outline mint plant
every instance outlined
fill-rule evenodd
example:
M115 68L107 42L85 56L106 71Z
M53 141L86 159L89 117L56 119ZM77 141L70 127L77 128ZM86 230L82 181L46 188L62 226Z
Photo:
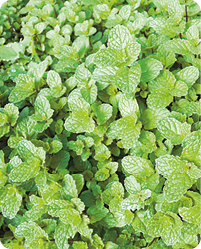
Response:
M9 249L102 249L193 249L200 243L201 219L200 207L201 203L200 189L201 180L201 127L200 118L201 110L200 93L201 39L200 6L192 0L59 0L9 0L0 7L0 210L0 235L2 244Z

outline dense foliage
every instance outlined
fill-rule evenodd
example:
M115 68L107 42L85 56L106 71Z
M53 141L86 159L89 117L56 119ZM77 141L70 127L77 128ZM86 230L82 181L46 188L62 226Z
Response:
M198 246L201 221L200 205L201 149L201 125L199 118L201 111L199 96L201 89L199 78L201 45L199 35L201 31L200 10L199 5L191 0L68 0L8 0L0 9L0 187L0 238L6 248L15 249L65 249L69 248L80 249L137 249L141 248L158 249L189 249Z

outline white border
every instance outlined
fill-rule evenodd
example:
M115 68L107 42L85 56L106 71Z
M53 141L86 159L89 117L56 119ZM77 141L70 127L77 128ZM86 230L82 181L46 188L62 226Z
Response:
M4 0L0 0L0 6L1 6L3 2L7 2ZM1 249L1 246L0 248Z
M201 249L201 241L198 246L195 248L193 249ZM0 0L0 8L1 6L5 1L6 3L6 0L5 0ZM196 1L200 6L201 8L201 0L193 0ZM7 249L1 244L1 240L0 243L0 249Z

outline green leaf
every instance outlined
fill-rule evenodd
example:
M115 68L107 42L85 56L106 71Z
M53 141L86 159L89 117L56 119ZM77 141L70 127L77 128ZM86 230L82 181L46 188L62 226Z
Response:
M67 225L61 222L60 222L58 226L57 226L55 230L54 235L55 242L58 248L61 249L68 249L69 247L68 240L70 237L74 237L75 233L74 230L73 230L71 225Z
M176 77L177 79L182 81L186 83L189 88L195 83L199 76L199 72L198 68L197 68L193 66L188 66L190 67L187 67L183 69L176 74Z
M141 188L144 189L148 189L152 191L154 191L158 185L159 183L159 174L157 173L153 174L151 176L147 177L145 181L141 184Z
M12 60L17 60L15 59L19 58L19 52L20 48L18 43L11 43L7 45L4 45L0 46L0 58L3 60L7 60L5 61Z
M150 19L149 22L150 27L152 27L158 35L166 35L170 37L174 37L175 36L175 32L172 28L172 23L170 21L168 22L167 18L166 18L163 16L157 16L157 17ZM170 50L171 52L171 49Z
M110 67L119 66L121 64L118 60L118 55L115 50L110 49L112 48L108 48L102 47L104 48L100 48L98 52L95 54L94 58L94 62L98 67L102 67L102 68L106 67ZM100 70L98 74L102 73L103 70L103 69ZM105 72L103 72L104 76L105 74ZM120 57L121 59L121 56Z
M128 177L127 177L124 182L126 190L131 194L134 194L140 191L141 190L141 186L140 185L137 181L135 177L132 175Z
M17 107L14 104L10 103L4 106L4 113L7 115L8 121L12 127L13 126L16 124L19 114L19 111Z
M142 144L140 149L144 152L150 153L156 150L157 149L156 144L156 139L155 135L151 132L146 131L142 130L140 135L139 142Z
M165 200L162 204L160 210L157 209L157 211L167 212L168 211L175 213L178 213L178 209L181 207L191 207L192 205L192 201L191 199L186 197L187 196L183 196L178 200L180 201L177 201L169 203Z
M88 111L90 105L82 98L79 98L76 96L77 97L73 97L68 99L68 103L69 109L73 112L84 111Z
M34 195L31 195L30 198L30 200L33 205L31 209L25 213L23 217L28 221L33 221L38 220L41 216L47 212L47 206L43 204L45 204L45 203L42 198L40 198Z
M24 222L17 226L17 227L15 231L15 235L18 237L22 237L26 238L28 244L29 243L35 239L43 238L47 239L48 237L47 233L39 226L34 222Z
M179 157L175 157L172 155L165 155L156 159L156 167L159 173L160 174L161 174L166 178L168 178L174 171L176 174L184 171L186 164L186 162L181 160Z
M173 88L176 81L175 76L168 70L163 70L159 76L157 77L157 81L161 86L162 87L167 88L169 90Z
M196 25L193 25L189 27L186 33L186 35L187 39L193 41L193 42L198 43L199 41L199 31Z
M95 84L90 85L92 86L86 86L81 88L81 93L84 100L90 104L94 103L97 97L97 88Z
M68 174L64 176L63 182L64 186L63 189L64 193L68 196L74 197L78 197L78 193L77 191L76 184L72 176Z
M191 128L190 124L186 123L182 123L177 120L176 119L167 117L167 118L164 119L160 121L159 122L157 126L157 127L159 131L163 136L171 141L171 143L177 145L177 144L181 144L183 139L187 136L186 135L190 134L190 130Z
M110 174L108 169L104 168L103 168L99 170L98 170L95 175L95 179L98 181L105 181L108 177L109 179Z
M170 104L173 100L173 98L169 93L169 91L165 88L159 88L151 93L148 97L147 102L149 108L154 109L160 108L164 108Z
M7 122L7 115L6 115L2 113L0 113L0 121L1 121L0 125L1 127L5 125Z
M108 43L108 47L112 48L113 49L123 49L131 43L132 39L132 37L128 29L128 28L125 27L121 25L117 25L110 31L109 36Z
M61 79L59 74L52 70L48 72L47 77L47 82L48 86L52 89L54 89L58 91L61 91L62 89L62 84Z
M75 207L78 212L79 210L80 215L85 209L85 206L83 202L78 198L72 198L71 201L74 205L74 207Z
M86 65L82 64L78 66L75 73L75 78L79 86L80 85L85 85L89 80L91 76L91 74L89 70L85 68L85 66Z
M159 121L169 116L169 111L165 108L161 108L153 109L147 108L149 109L144 110L141 117L142 117L143 124L145 129L150 130L157 127L158 121Z
M63 146L61 142L57 140L53 140L50 145L50 149L49 152L50 154L57 153L61 150Z
M36 150L36 146L35 148L34 144L29 141L25 140L23 140L18 143L18 147L17 149L19 154L22 159L27 159L31 157L34 157Z
M168 2L168 12L170 16L170 18L172 18L175 22L179 23L181 21L184 14L184 11L179 1L180 0L171 0L169 1Z
M131 13L131 6L130 5L126 5L124 6L120 9L119 14L120 15L122 19L127 20L128 20L129 17Z
M2 212L3 216L9 219L13 219L16 215L19 210L22 203L22 196L16 192L15 193L14 195L8 197L5 201L2 206Z
M35 114L33 115L33 119L37 121L46 121L51 118L54 112L53 108L52 110L49 102L50 101L46 100L48 99L40 95L36 98L36 100L34 104L35 110Z
M190 223L192 223L198 225L200 228L201 220L200 208L197 204L197 206L194 206L189 208L183 207L179 208L179 213L183 219L184 220Z
M75 182L76 186L76 187L78 194L80 193L84 186L85 180L84 182L84 178L82 174L73 174L72 176Z
M73 244L73 248L76 249L88 249L87 243L86 242L78 241L74 241Z
M115 83L115 81L116 69L112 67L108 66L106 67L100 67L95 69L93 73L93 79L97 81L98 82L97 87L98 85L98 90L102 90L106 88L109 84Z
M82 215L82 220L78 228L78 232L82 235L90 239L91 239L91 235L92 231L93 230L89 229L88 225L90 222L90 221L87 215Z
M42 161L43 163L45 159L45 151L40 147L41 148L36 148L32 142L27 140L22 140L18 143L17 150L17 151L20 156L23 160L29 160L30 157L36 157Z
M112 115L113 109L111 105L107 104L101 104L103 105L99 105L97 109L96 108L95 113L97 117L97 121L98 125L102 125L103 124L111 117L112 117Z
M154 171L150 166L147 160L139 157L133 156L127 156L122 159L122 166L123 168L127 174L134 175L138 176L145 177L149 176L154 173Z
M116 86L121 90L124 92L129 92L127 93L133 92L136 88L139 82L140 82L141 72L140 66L138 64L130 68L120 68L117 72L116 76L117 76Z
M136 216L135 214L133 221L132 222L132 227L136 230L140 232L146 233L146 228L144 216L145 215L144 211L137 211L135 212Z
M17 103L23 100L24 100L35 92L35 88L34 79L28 75L24 74L19 74L15 79L16 84L15 88L14 88L9 96L9 100L10 102Z
M68 117L65 122L64 126L66 130L75 133L90 132L94 132L93 131L95 127L95 124L92 118L90 116L89 118L88 112L84 111L80 111L78 112L72 113L72 116Z
M163 68L163 66L161 62L155 59L151 58L147 58L139 61L139 65L141 66L141 71L142 73L141 77L141 81L146 82L150 81L154 79L158 76L160 72Z
M188 160L189 161L193 162L198 166L200 166L201 155L200 151L201 153L201 141L198 139L195 140L195 141L189 144L183 149L181 157Z
M30 157L29 163L24 162L22 163L18 166L12 169L12 170L9 175L9 179L13 181L14 182L23 182L35 177L39 172L40 168L40 160L36 159L38 158Z
M164 214L160 212L158 212L150 219L147 226L147 230L148 234L154 237L159 237L161 236L166 245L173 245L177 242L180 235L181 234L182 222L179 217L175 214L171 212L167 212Z
M110 126L107 135L107 136L112 139L121 139L123 144L124 148L129 148L133 147L135 143L139 137L142 124L139 121L136 125L136 119L135 119L132 117L125 117L113 122Z
M62 200L58 200L52 199L54 200L50 200L48 203L48 212L51 216L56 217L60 216L59 215L58 212L61 210L74 208L73 207L72 203L68 202L70 201Z
M78 211L74 209L70 208L71 209L62 209L58 211L58 215L60 219L64 224L68 225L70 224L75 232L79 226L79 225L81 222L81 218Z
M179 97L184 96L188 94L188 87L185 82L184 82L180 80L178 80L175 84L174 88L170 91L170 93L171 95Z
M139 112L139 107L137 102L136 99L130 98L128 98L125 94L123 95L122 95L120 100L119 103L119 109L121 113L122 117L133 116L135 119L136 117L136 116Z
M105 147L105 145L101 143L100 145L95 148L95 154L94 159L99 161L103 161L107 159L111 156L111 153L108 149L106 145Z
M167 46L166 44L166 48L169 49L167 50L178 54L184 55L188 55L191 54L190 50L191 44L188 40L182 39L176 39L175 37L175 39L168 41Z
M184 221L183 223L182 232L187 234L190 235L194 235L199 233L199 229L197 225L190 223Z
M34 77L36 82L39 83L42 78L48 66L52 64L52 60L51 56L47 56L43 61L38 64L33 65L33 63L29 70L29 74L33 76Z
M90 222L93 223L94 223L100 220L106 216L109 211L107 208L103 207L96 206L94 205L95 206L90 206L87 211L88 216L89 214Z
M192 183L189 176L187 174L183 173L176 173L175 175L174 171L168 178L168 180L166 181L164 190L165 198L168 202L171 202L178 201L187 190L191 187Z

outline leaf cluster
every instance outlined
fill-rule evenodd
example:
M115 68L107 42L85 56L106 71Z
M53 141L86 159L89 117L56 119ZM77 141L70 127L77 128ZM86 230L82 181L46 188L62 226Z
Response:
M201 157L201 103L199 98L201 93L200 76L201 59L200 22L200 6L192 0L54 0L8 0L0 9L0 213L0 234L3 245L10 249L104 249L191 249L196 247L200 241L201 217L200 211Z

